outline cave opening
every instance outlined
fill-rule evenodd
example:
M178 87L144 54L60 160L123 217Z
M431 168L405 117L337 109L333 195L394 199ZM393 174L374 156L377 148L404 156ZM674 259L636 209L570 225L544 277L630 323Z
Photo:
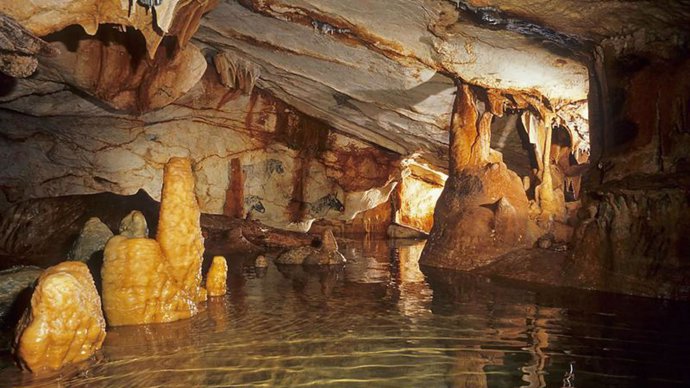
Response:
M431 0L326 2L314 0L145 1L77 0L68 7L47 7L47 1L0 4L0 377L10 385L125 386L290 386L354 384L409 386L574 386L612 386L631 387L690 383L683 365L690 361L687 311L690 298L690 180L688 176L690 63L686 25L690 9L683 1L622 5L612 2L583 6L572 0L547 1L539 7L510 0ZM629 340L653 336L654 342ZM660 366L657 354L670 361Z

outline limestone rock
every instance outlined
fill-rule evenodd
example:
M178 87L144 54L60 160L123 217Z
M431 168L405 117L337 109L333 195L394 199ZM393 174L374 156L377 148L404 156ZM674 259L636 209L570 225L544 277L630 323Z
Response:
M277 264L303 264L305 259L312 254L318 252L318 248L310 246L303 246L291 249L290 249L282 253L276 257L275 262Z
M213 297L225 295L227 292L227 269L228 271L227 263L224 257L220 256L214 256L211 266L207 275L206 288L209 296Z
M260 268L267 268L268 266L268 262L265 256L261 255L258 255L255 261L255 267Z
M346 259L338 250L338 246L331 229L326 229L322 235L321 246L317 248L312 246L304 246L288 250L279 255L274 261L278 264L294 264L317 265L333 265L345 263Z
M139 238L131 239L121 236L114 236L105 247L102 271L103 305L108 324L113 326L169 322L191 317L197 313L195 299L182 288L173 274L173 269L161 250L160 246L156 240Z
M78 262L65 262L49 268L41 275L31 300L31 307L25 313L18 325L14 351L22 367L37 372L44 370L56 370L67 364L82 361L91 357L101 347L106 335L101 303L92 278L87 266Z
M196 302L206 301L207 293L201 286L201 267L204 248L200 225L200 212L194 192L194 177L192 173L190 160L185 158L172 158L165 166L157 236L157 240L141 238L129 239L123 236L114 236L106 245L102 270L104 308L110 325L121 325L168 322L190 317L197 313ZM133 220L140 217L132 215Z
M80 0L71 2L66 8L62 3L52 1L32 2L3 2L0 6L0 12L11 16L33 33L40 36L52 33L71 25L78 24L82 26L86 32L93 36L97 31L100 24L108 24L130 26L142 32L146 42L146 49L150 56L154 55L158 47L166 34L177 35L182 45L186 43L197 28L201 14L215 5L215 1L200 1L178 0L164 1L161 5L148 9L137 2L132 3L115 0Z
M134 210L124 217L121 222L119 226L119 235L129 238L148 238L149 231L146 219L142 213L138 210Z
M101 220L96 217L92 217L86 222L72 248L67 256L68 260L73 261L88 262L94 253L98 252L103 250L107 242L113 235L112 231Z
M37 55L54 55L58 53L50 48L46 42L35 36L10 17L4 14L0 13L0 72L4 73L12 77L21 78L27 77L34 73L38 65Z
M420 264L463 270L470 270L488 264L494 259L510 251L521 248L531 246L532 242L528 232L531 222L529 218L527 197L522 189L522 180L502 163L493 165L499 168L481 167L463 170L459 175L450 176L438 201L434 217L434 225L420 260Z
M172 267L171 272L183 290L197 302L205 300L205 293L201 287L201 266L204 250L204 240L201 233L200 220L200 212L194 189L195 182L191 166L191 161L186 158L171 158L165 166L157 239L163 253Z
M15 303L20 295L33 285L35 281L44 270L42 268L31 266L18 266L0 272L0 327L10 323L10 316L12 312L19 313L15 319L19 318L22 311L12 311Z

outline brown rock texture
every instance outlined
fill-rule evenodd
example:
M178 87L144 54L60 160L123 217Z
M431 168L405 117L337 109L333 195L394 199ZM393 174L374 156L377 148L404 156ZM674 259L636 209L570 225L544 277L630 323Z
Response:
M186 158L171 158L165 167L157 239L163 253L172 267L172 274L182 289L198 302L205 300L205 293L201 287L201 262L203 258L204 246L204 240L201 231L199 206L194 192L194 183L195 179L192 173L191 161Z
M209 296L213 297L226 295L227 291L227 271L228 269L226 259L222 256L214 256L211 266L207 275L206 288Z
M124 2L116 0L82 0L70 2L67 7L61 3L49 0L33 2L3 2L0 6L0 12L11 16L33 33L37 35L46 35L74 24L81 25L87 33L91 35L95 34L101 24L108 24L130 26L141 32L146 41L146 50L152 58L166 34L179 35L181 45L185 45L198 26L201 15L216 4L215 0L192 1L188 0L176 0L166 1L152 9L148 9L135 2Z
M191 317L197 313L195 299L181 288L174 275L172 266L161 250L160 246L156 240L140 238L131 239L121 236L114 236L105 247L103 267L101 271L103 288L103 306L109 325L113 326L169 322Z
M58 54L46 42L35 36L10 17L4 14L0 13L0 72L16 78L24 78L29 76L35 72L38 66L37 55L53 55Z
M490 131L486 120L477 113L477 102L474 91L468 85L459 85L451 129L450 160L450 174L436 205L433 226L419 264L464 270L470 270L490 263L498 257L512 250L531 245L532 239L529 230L528 202L521 179L502 162L494 163L489 162Z
M85 264L77 262L65 262L46 269L39 279L31 299L31 305L22 318L17 327L14 351L22 367L35 372L46 370L57 370L67 364L83 361L93 356L96 351L100 349L106 335L105 322L101 308L101 302L88 268Z

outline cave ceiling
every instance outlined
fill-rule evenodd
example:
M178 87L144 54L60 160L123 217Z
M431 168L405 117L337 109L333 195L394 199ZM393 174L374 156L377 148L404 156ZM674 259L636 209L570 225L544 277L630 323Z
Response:
M217 54L252 64L258 76L255 85L309 115L325 121L337 130L405 155L416 154L440 166L447 164L448 130L456 79L509 95L528 95L555 107L570 102L587 100L589 88L589 64L592 47L603 41L654 31L653 37L646 33L644 39L669 40L686 38L685 23L690 17L690 1L564 1L473 0L463 1L417 0L376 1L360 0L247 0L214 2L164 1L154 17L136 2L108 1L97 7L95 1L78 1L66 8L52 0L25 3L8 2L0 8L34 34L44 36L76 23L82 25L87 33L94 34L99 23L122 24L142 31L149 56L155 59L155 53L166 33L176 34L182 45L189 40L195 48L186 54L195 61L195 66L177 66L165 71L180 72L179 77L201 77L204 67L197 63L201 52L211 67ZM54 93L65 83L78 89L89 88L71 80L85 77L52 76L61 60L49 59L43 66L43 74L20 82L11 95L1 97L5 108L34 115L90 115L98 108L80 101L84 96L61 97L62 104L38 101L29 94ZM181 88L170 98L160 98L143 105L140 98L111 97L106 103L115 109L139 107L138 115L158 108L190 90L192 81L180 79ZM137 76L150 77L154 69L142 69ZM86 94L100 98L105 93L86 90ZM175 17L188 21L176 23Z

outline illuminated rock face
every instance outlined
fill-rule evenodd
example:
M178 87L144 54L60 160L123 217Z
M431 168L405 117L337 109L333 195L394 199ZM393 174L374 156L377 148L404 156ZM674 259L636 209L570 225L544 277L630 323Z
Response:
M172 267L172 274L182 289L197 301L205 301L205 292L200 288L201 280L201 264L204 248L200 224L200 211L194 192L194 177L192 173L190 160L185 158L172 158L165 166L157 239L163 253Z
M101 346L106 336L105 322L101 308L101 302L87 266L78 262L64 262L46 270L38 279L38 283L31 299L31 306L25 313L17 327L15 343L15 353L22 367L35 372L43 370L56 370L67 364L89 359Z
M220 256L215 256L213 260L207 276L206 284L206 288L209 296L213 297L225 295L227 291L227 263L224 257Z
M163 253L157 241L143 238L128 239L121 236L115 236L106 245L102 270L103 288L103 305L109 325L113 326L167 322L191 317L198 311L193 298L182 289L173 275L172 268Z
M427 265L464 270L471 270L490 263L500 256L513 250L532 245L534 238L528 212L528 201L521 179L501 161L492 161L489 126L493 114L487 111L480 115L477 109L477 98L469 86L461 85L458 89L458 95L451 129L450 152L450 174L435 208L434 223L419 263Z

